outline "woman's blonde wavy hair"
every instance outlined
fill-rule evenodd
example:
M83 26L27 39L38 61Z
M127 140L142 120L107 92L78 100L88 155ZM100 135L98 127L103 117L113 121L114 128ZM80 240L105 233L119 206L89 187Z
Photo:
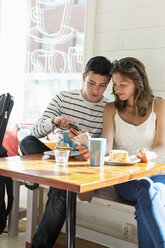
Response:
M149 81L145 70L145 67L142 62L141 63L138 59L131 57L126 57L118 61L116 60L112 63L113 65L110 73L112 77L114 73L119 73L124 76L130 79L135 83L136 89L134 99L134 107L136 115L141 116L145 116L147 112L148 107L152 104L153 99L153 95L152 90L149 85ZM127 100L124 101L120 99L116 93L115 92L113 87L113 94L115 97L115 106L118 111L122 111L124 110L126 106Z

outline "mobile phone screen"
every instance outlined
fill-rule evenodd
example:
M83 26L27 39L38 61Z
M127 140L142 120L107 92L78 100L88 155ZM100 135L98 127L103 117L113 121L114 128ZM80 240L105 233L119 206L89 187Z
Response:
M75 130L80 131L79 127L75 124L70 122L68 124L70 128L74 128Z

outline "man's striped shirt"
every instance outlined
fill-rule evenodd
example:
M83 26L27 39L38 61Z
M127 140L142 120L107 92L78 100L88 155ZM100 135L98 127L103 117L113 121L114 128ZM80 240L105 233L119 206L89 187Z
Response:
M88 130L89 134L93 137L99 137L102 135L103 123L103 111L105 106L109 101L108 99L104 97L100 102L96 103L92 103L87 101L83 98L80 90L75 90L71 91L63 91L58 94L53 98L44 112L41 118L39 119L34 127L33 134L34 135L39 138L43 137L47 135L52 131L53 131L53 126L51 122L51 118L54 116L58 117L59 116L68 116L72 117L72 119L78 123L80 129L83 130Z

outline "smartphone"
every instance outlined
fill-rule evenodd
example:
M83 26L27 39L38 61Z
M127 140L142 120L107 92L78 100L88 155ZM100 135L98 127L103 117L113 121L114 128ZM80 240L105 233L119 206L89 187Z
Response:
M79 127L75 124L70 122L68 122L69 128L72 128L78 131L80 131Z

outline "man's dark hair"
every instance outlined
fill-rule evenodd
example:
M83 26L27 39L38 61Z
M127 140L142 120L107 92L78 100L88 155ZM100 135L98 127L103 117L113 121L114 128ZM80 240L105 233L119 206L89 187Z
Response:
M103 75L110 75L110 72L112 64L111 64L110 60L103 56L95 56L97 57L92 57L87 63L85 69L85 75L86 73L86 76L89 71L93 71L93 73Z

